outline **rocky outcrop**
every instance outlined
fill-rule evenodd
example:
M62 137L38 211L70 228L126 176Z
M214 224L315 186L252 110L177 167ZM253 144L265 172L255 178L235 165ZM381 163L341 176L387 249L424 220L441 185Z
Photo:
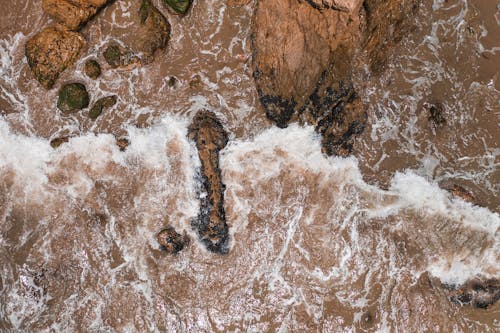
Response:
M449 299L453 302L464 305L469 305L478 308L485 309L494 304L500 299L500 281L493 279L485 280L475 279L459 286L455 286L443 285L448 294Z
M185 248L189 243L189 237L185 233L182 235L178 233L173 227L169 226L162 230L157 236L157 242L161 245L161 249L165 251L170 254L175 254L179 252Z
M81 50L85 45L85 41L81 34L74 32L62 27L49 27L29 39L25 46L25 54L29 66L35 77L40 83L44 87L48 89L52 88L55 82L61 73L75 62Z
M85 108L89 106L89 95L84 85L80 83L71 83L65 85L60 89L57 104L58 109L67 114L72 113Z
M106 5L107 0L42 0L42 6L43 10L58 22L64 25L69 29L76 30L82 26L92 17L97 13L99 9Z
M97 119L101 114L104 109L111 107L115 105L117 101L117 97L116 95L113 95L109 96L103 97L97 100L91 108L89 112L89 117L93 120Z
M177 14L178 14L182 15L186 13L190 6L191 2L191 0L162 0Z
M228 136L222 125L216 117L214 113L207 111L201 111L197 113L188 129L188 137L195 142L201 162L201 177L202 193L200 196L200 212L197 218L192 221L192 226L197 232L201 240L206 246L208 250L218 253L227 253L229 250L229 229L226 223L224 204L224 196L225 186L222 181L221 174L219 167L219 151L225 147L228 140Z
M353 85L353 77L360 62L357 56L368 55L368 63L379 72L383 67L383 59L387 58L388 49L402 38L404 31L393 32L393 28L407 29L406 16L413 8L413 4L419 0L388 1L366 0L274 0L272 1L258 1L255 10L252 38L253 58L253 73L259 98L268 118L280 127L285 127L291 122L297 121L315 125L318 132L323 135L323 149L325 153L333 155L345 155L351 152L354 140L365 128L367 116Z
M96 60L89 60L85 62L84 73L90 78L95 80L96 79L100 76L101 72L101 68L99 64Z

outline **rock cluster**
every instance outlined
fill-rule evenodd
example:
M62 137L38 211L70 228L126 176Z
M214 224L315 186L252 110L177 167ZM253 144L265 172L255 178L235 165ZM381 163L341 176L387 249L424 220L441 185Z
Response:
M305 1L289 0L276 0L272 1L258 1L255 10L252 37L253 61L253 73L259 98L268 118L281 127L286 127L290 122L298 121L315 125L318 132L323 135L323 148L325 153L332 155L345 155L351 152L354 138L364 130L367 118L364 108L358 97L352 82L357 66L354 61L355 55L366 54L368 63L374 74L380 73L383 68L390 48L397 43L411 26L408 22L409 12L416 10L417 0L388 1L384 0L309 0Z
M229 252L229 229L226 223L224 204L224 196L225 186L222 181L219 165L219 153L226 145L228 141L228 136L222 125L213 113L209 111L200 111L196 115L188 129L188 137L195 142L201 162L201 180L203 193L200 196L200 204L201 208L198 217L192 221L192 226L197 232L201 240L206 246L209 251L223 254Z
M500 282L495 279L483 280L475 279L469 281L462 285L458 286L444 286L448 294L451 301L454 302L465 305L470 305L476 308L480 308L485 309L494 304L500 299Z

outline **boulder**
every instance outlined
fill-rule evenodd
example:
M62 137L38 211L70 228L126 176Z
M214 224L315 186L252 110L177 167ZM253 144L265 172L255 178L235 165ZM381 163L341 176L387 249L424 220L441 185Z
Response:
M453 302L463 305L468 305L478 308L485 309L495 304L500 298L500 282L496 279L474 279L468 281L462 285L455 286L443 285L444 289L448 294L449 299Z
M76 30L82 26L92 17L97 13L99 9L106 5L107 0L42 0L42 6L43 10L58 22L64 25L69 29Z
M86 75L90 78L95 80L96 79L100 76L101 72L101 68L99 64L96 60L89 60L85 62L85 66L84 71Z
M316 126L317 131L323 135L323 149L326 154L345 155L352 151L355 138L364 130L368 117L353 85L353 78L360 63L368 62L379 74L384 67L384 60L388 55L390 47L399 41L411 26L409 18L415 9L415 4L420 0L365 0L275 0L257 2L252 29L253 74L259 98L268 118L279 127L286 127L291 122L298 121ZM363 58L364 54L368 55L368 61ZM395 27L402 31L393 32Z
M48 89L52 88L59 76L66 68L70 66L76 61L81 50L85 45L85 41L82 35L62 27L48 27L28 40L25 46L25 54L29 66L35 77L40 83L44 87Z
M195 142L201 163L201 182L203 194L200 197L200 212L197 218L192 221L192 226L197 232L201 240L206 246L209 251L224 254L229 252L229 228L226 222L224 206L224 196L225 186L222 181L219 165L219 151L225 147L228 141L228 137L226 132L214 113L202 110L197 113L188 129L188 137Z
M140 24L138 34L142 43L138 44L137 51L142 52L142 61L146 63L151 61L156 50L163 49L167 46L170 36L171 27L168 21L158 9L154 7L150 0L142 0L141 6L139 10Z
M107 108L111 107L116 104L117 100L117 96L115 95L111 95L113 96L109 96L101 98L94 103L89 112L89 117L93 120L97 119L105 108Z
M59 92L59 97L57 103L57 107L64 113L72 113L87 107L89 104L89 96L87 91L84 85L80 83L72 83L64 85Z
M182 235L176 232L175 228L169 226L162 230L157 236L157 240L163 250L170 254L175 254L181 251L186 246L189 244L189 238L186 234Z

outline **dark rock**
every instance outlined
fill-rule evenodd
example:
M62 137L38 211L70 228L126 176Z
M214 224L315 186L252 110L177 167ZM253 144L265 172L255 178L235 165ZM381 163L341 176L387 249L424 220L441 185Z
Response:
M163 250L170 254L175 254L179 252L186 246L189 244L189 238L186 234L182 235L176 232L176 230L172 227L168 226L168 227L161 231L157 236L158 243L161 245L162 250Z
M108 1L106 0L42 0L42 7L44 11L57 21L72 30L76 30L83 26L90 18L96 14L101 7L105 6Z
M171 27L168 21L158 9L154 7L150 0L142 0L140 10L139 8L140 24L140 30L137 35L141 36L140 39L143 43L137 47L139 52L143 54L142 59L144 63L150 62L156 50L163 49L167 46L170 36Z
M425 105L425 106L429 113L428 117L429 121L438 126L446 123L446 119L444 113L444 105L438 102L436 103L430 103Z
M469 281L462 285L456 286L443 285L445 291L447 291L450 301L463 305L469 305L478 308L485 309L494 304L500 299L500 282L496 279L491 279L485 280L475 279Z
M477 205L477 200L472 193L460 185L454 184L452 186L446 189L449 192L453 195L473 204Z
M59 76L64 70L75 62L81 50L85 45L85 40L81 34L73 32L61 27L49 27L32 37L25 45L25 53L28 64L35 77L40 83L44 87L48 89L52 88Z
M96 79L100 76L101 72L101 68L99 64L96 60L90 60L86 61L84 70L86 75L90 78L95 80Z
M197 74L191 77L191 82L190 80L189 85L191 88L195 88L200 86L201 84L201 79L200 75Z
M177 79L173 76L172 75L169 79L168 84L170 87L175 87L176 83L177 83Z
M59 97L57 102L57 106L62 112L67 113L72 113L87 107L89 104L89 96L87 91L84 85L80 83L71 83L65 85L60 89L59 93Z
M178 14L182 15L186 13L189 8L191 1L192 0L164 0L165 3Z
M207 111L199 111L194 118L188 129L189 138L195 142L201 162L201 175L202 189L206 195L200 195L200 203L201 209L197 218L192 221L192 226L197 232L201 240L206 246L209 251L225 254L229 252L229 228L226 222L224 206L224 196L225 186L222 181L219 166L219 151L225 147L228 141L228 136L222 125L216 117L214 113Z
M103 55L106 61L112 68L125 67L133 66L139 63L139 58L134 55L132 51L126 49L115 42L111 42L103 53Z
M89 112L89 117L94 120L100 115L105 108L107 108L111 107L116 104L117 100L117 96L116 95L112 95L112 96L103 97L96 101L92 107Z
M67 142L69 141L69 137L65 136L66 137L60 137L52 139L50 142L51 147L55 149L62 145L62 144Z
M116 140L116 144L117 144L120 150L121 151L125 151L128 146L130 145L130 141L126 138L117 138Z

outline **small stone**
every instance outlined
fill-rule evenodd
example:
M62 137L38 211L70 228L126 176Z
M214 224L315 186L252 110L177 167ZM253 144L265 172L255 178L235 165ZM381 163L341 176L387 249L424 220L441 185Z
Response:
M132 53L131 51L127 50L116 43L110 43L106 49L103 53L103 55L106 61L112 68L125 67L139 63L139 58Z
M169 79L168 84L170 87L174 87L176 85L177 79L173 76L172 75Z
M455 184L450 188L446 190L456 197L458 197L467 202L474 203L472 204L477 204L477 201L473 194L469 191L460 185Z
M63 86L59 92L59 97L57 102L57 106L62 112L67 113L72 113L87 107L89 104L89 96L87 91L84 85L80 83L71 83Z
M191 1L192 0L164 0L165 3L178 14L182 15L186 13L189 8Z
M101 68L99 64L96 60L87 60L85 64L85 68L84 70L86 75L90 78L95 80L96 79L100 76L101 72Z
M130 141L126 138L118 138L116 141L116 143L121 151L125 151L128 146L130 145Z
M186 234L182 235L176 232L176 230L172 227L169 226L163 230L157 235L157 239L163 250L170 254L174 254L180 252L183 248L189 244L189 239Z
M62 144L67 142L69 141L69 137L65 136L67 137L59 137L51 140L50 143L51 147L55 149L62 145Z
M431 103L426 105L427 108L429 113L428 119L434 124L437 125L442 125L446 123L446 120L444 114L444 107L442 103L436 102L438 103Z
M116 95L112 95L112 96L103 97L96 101L89 112L89 117L94 120L98 117L99 117L102 112L105 108L107 108L111 107L116 104L117 100L117 96Z
M192 77L190 83L189 81L189 85L192 89L193 88L200 86L201 82L201 78L200 75L197 74Z

